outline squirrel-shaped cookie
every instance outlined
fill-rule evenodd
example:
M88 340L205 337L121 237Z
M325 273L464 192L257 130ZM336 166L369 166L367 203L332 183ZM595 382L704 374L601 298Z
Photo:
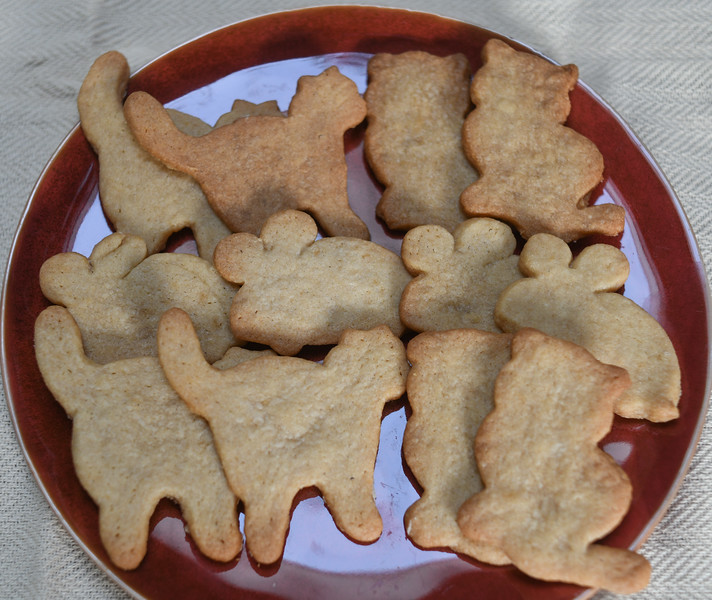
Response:
M374 501L373 472L379 441L382 412L386 402L399 398L404 392L408 368L403 343L384 326L368 331L347 330L321 363L296 357L266 356L221 371L206 363L188 314L172 308L161 319L158 336L159 360L172 386L195 413L205 418L210 426L229 484L244 506L246 546L257 562L267 564L278 560L283 550L294 497L300 489L314 485L320 490L337 526L356 541L371 542L381 535L382 521Z
M82 347L81 333L68 311L64 307L52 306L40 313L35 326L35 351L41 374L48 388L72 420L72 457L77 475L83 487L98 505L100 536L112 562L122 569L135 569L146 554L150 518L159 500L167 497L179 502L191 536L205 556L225 562L235 557L243 545L238 523L237 500L227 483L207 424L192 413L168 383L156 357L133 358L100 365L87 358ZM225 357L227 367L262 353L236 348L231 358Z
M407 285L401 298L399 310L402 322L413 331L426 331L471 328L494 332L500 332L494 321L494 308L500 294L507 286L521 277L518 267L518 258L515 254L516 240L509 226L493 219L482 218L469 220L459 224L452 234L441 226L427 225L411 229L404 237L401 250L402 259L406 267L415 278Z
M645 558L627 549L595 543L616 528L628 511L632 496L631 482L624 471L598 444L611 429L615 399L631 381L624 369L599 362L583 347L544 334L534 329L523 329L513 336L511 347L513 357L500 371L494 386L494 408L484 420L477 431L474 451L485 488L463 503L458 516L458 522L464 534L473 541L497 546L525 573L539 579L565 582L622 593L636 592L648 585L650 566Z
M118 231L139 236L145 240L149 254L162 250L171 234L190 227L195 238L199 255L210 261L217 242L230 232L210 207L199 185L188 175L168 169L143 149L134 138L125 119L122 104L129 78L129 67L124 55L112 50L99 57L92 65L80 89L77 101L82 131L97 154L99 163L99 194L103 209L109 220ZM176 111L167 114L193 133L205 133L212 128Z
M230 322L233 332L239 339L268 345L281 354L296 355L304 345L334 345L345 328L368 329L385 323L398 336L405 330L399 318L398 307L403 289L411 278L398 255L373 242L356 238L338 237L317 238L318 233L315 221L307 213L287 209L271 216L265 223L260 238L248 233L235 233L221 241L216 248L214 259L217 271L228 281L240 285L230 310Z
M135 92L127 98L124 111L131 130L143 147L170 168L187 173L198 181L212 207L232 231L259 234L265 219L278 210L290 208L309 211L329 235L369 238L368 227L349 207L347 188L347 168L344 151L344 133L362 122L366 114L366 106L354 82L341 74L336 67L331 67L319 75L301 77L286 116L255 116L237 120L198 138L181 133L157 100L145 92Z
M156 355L156 332L159 318L164 311L175 306L185 309L196 322L204 349L211 362L221 358L227 349L237 343L230 329L228 319L231 302L237 288L222 279L211 263L197 256L179 253L161 253L148 255L145 241L137 236L114 233L99 241L88 258L73 252L59 253L45 261L40 270L40 286L45 297L53 303L67 307L81 330L87 356L101 364L125 358Z
M499 218L514 225L525 239L539 232L552 233L568 242L593 233L616 235L623 231L625 214L623 207L611 204L589 206L589 194L602 179L604 165L602 155L591 141L564 124L570 112L569 94L578 80L578 70L575 65L558 66L528 52L518 52L501 40L493 39L484 44L483 66L474 74L471 85L471 97L476 108L468 115L463 128L463 145L466 154L481 176L461 194L461 203L467 215Z
M532 327L550 335L573 342L587 348L599 361L624 367L630 374L632 385L616 402L616 412L623 417L642 418L658 422L676 419L679 413L677 406L681 392L681 376L679 363L672 342L661 325L635 302L614 291L623 285L629 275L629 265L624 253L609 244L597 244L587 247L573 260L570 247L556 236L538 233L525 244L520 257L519 267L525 278L511 285L498 300L495 310L495 321L504 331L513 332L524 327Z

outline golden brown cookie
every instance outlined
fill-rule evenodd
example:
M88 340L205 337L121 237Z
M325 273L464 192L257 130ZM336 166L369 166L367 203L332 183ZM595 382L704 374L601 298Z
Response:
M396 336L404 331L397 308L403 289L411 278L398 255L373 242L354 238L341 237L317 238L317 225L305 212L286 210L271 216L265 224L260 238L248 233L236 233L221 241L216 249L214 260L219 273L228 281L241 285L230 310L230 322L233 332L240 339L269 345L280 354L294 355L305 345L335 344L346 328L367 329L383 324L388 325Z
M217 242L230 232L210 207L199 185L189 176L169 169L141 148L134 138L125 120L122 103L129 77L129 67L124 55L111 51L99 57L91 67L80 89L77 101L82 130L98 156L99 164L99 189L102 206L108 219L118 231L139 236L145 240L149 253L154 253L163 248L170 235L189 227L195 237L199 255L210 261ZM175 118L193 132L205 131L206 124L196 126L196 119L172 111L167 116Z
M625 213L623 207L611 204L589 206L589 193L602 180L603 158L593 142L564 125L570 110L569 94L578 80L578 70L575 65L558 66L530 53L516 51L502 41L493 38L484 45L483 65L474 75L471 86L471 97L476 107L467 117L463 130L464 151L481 177L463 192L461 200L465 212L471 216L488 216L498 218L513 224L525 239L539 232L550 233L570 241L595 233L611 236L623 232Z
M425 331L470 328L499 332L494 320L494 308L500 294L508 285L521 278L518 266L518 258L515 254L516 240L509 226L492 218L469 219L460 224L451 235L444 227L432 225L420 226L409 231L402 240L401 255L405 266L414 278L405 288L399 306L401 321L413 331Z
M170 168L189 174L199 182L213 209L233 231L244 231L258 235L267 217L281 209L294 208L310 212L329 235L347 236L368 239L368 228L349 206L347 188L347 168L344 151L344 133L362 122L366 113L365 104L353 82L341 74L335 66L318 75L301 77L286 116L257 115L234 121L198 138L184 134L177 129L160 103L146 92L132 93L125 103L125 114L132 131L143 147Z
M187 311L195 321L204 350L211 362L221 358L227 349L237 343L230 329L228 319L231 303L237 288L222 279L211 263L195 255L176 253L160 253L147 256L146 244L140 237L116 233L105 238L96 245L88 259L80 254L72 252L58 254L45 261L40 270L40 286L45 297L53 303L67 307L81 330L87 357L102 364L125 358L156 355L156 334L159 317L167 308L180 307Z
M80 483L98 505L101 540L112 562L122 569L135 569L145 556L149 531L149 520L159 500L169 497L179 503L190 534L202 553L217 561L233 560L243 545L238 525L237 499L228 486L207 424L191 412L169 385L155 357L134 358L100 365L87 358L83 351L80 331L66 308L54 306L44 310L37 319L35 327L35 351L41 374L51 392L72 420L72 458Z
M230 111L220 116L215 124L215 128L230 124L236 120L245 117L262 115L265 116L283 116L276 101L266 101L259 104L255 104L241 99L237 99L233 103ZM184 132L186 130L179 127Z
M367 105L368 124L364 139L365 156L376 177L386 187L375 211L391 229L404 230L420 225L437 224L451 231L466 218L459 201L461 193L477 179L477 173L464 155L461 139L461 130L466 115L472 108L469 98L470 64L463 54L440 57L421 51L410 51L397 55L382 53L374 55L368 62L368 85L364 95Z
M567 244L554 236L539 233L525 244L520 257L519 268L526 277L515 283L502 294L495 307L495 320L504 331L513 332L524 327L532 327L553 336L568 340L585 347L600 361L626 368L633 384L617 401L615 409L619 415L629 418L643 418L658 422L675 419L680 414L677 407L681 393L681 374L676 352L668 335L658 322L633 301L615 292L623 285L629 274L628 261L623 253L612 245L598 244L587 247L574 260Z
M196 137L204 135L216 128L229 124L238 119L258 115L262 115L283 116L276 101L267 101L257 104L242 99L238 99L233 102L231 110L219 117L213 127L208 124L201 119L192 115L170 108L166 108L166 111L175 125L181 132Z
M611 428L615 400L630 382L624 369L601 363L582 347L546 335L531 328L517 332L512 341L512 359L500 372L495 384L494 409L481 424L475 439L475 454L485 489L474 495L460 509L458 521L463 533L474 541L499 547L520 570L535 578L552 581L560 581L622 593L636 592L647 586L651 568L643 557L631 551L593 543L615 529L628 510L631 499L631 485L626 473L597 444Z
M471 541L462 534L456 520L460 505L483 488L475 459L473 443L478 427L493 406L494 382L501 368L510 358L510 335L485 332L472 329L422 333L408 342L407 355L412 366L407 379L407 397L413 412L407 422L403 442L404 459L423 489L422 497L405 512L404 522L408 535L413 542L424 548L449 548L487 563L508 564L510 559L497 548Z
M380 537L382 522L374 501L373 472L379 440L382 413L385 403L403 395L408 367L402 342L384 326L368 331L347 330L322 363L295 357L268 356L249 361L221 372L205 361L189 317L177 308L163 315L159 328L159 358L170 383L192 410L206 419L214 434L216 446L231 488L244 504L246 545L257 562L267 564L277 561L282 553L290 518L290 511L295 495L304 487L315 486L320 490L337 526L347 535L358 541L371 542Z
M175 125L184 133L194 136L202 136L212 130L211 126L200 118L178 110L170 108L168 108L167 111Z

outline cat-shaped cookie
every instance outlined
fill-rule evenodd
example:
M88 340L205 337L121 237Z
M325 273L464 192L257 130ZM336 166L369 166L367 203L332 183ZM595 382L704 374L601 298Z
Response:
M193 412L205 418L213 431L215 441L229 484L244 506L247 549L259 563L268 564L278 560L283 550L294 497L300 489L314 485L320 490L337 526L353 539L370 543L381 535L382 521L374 501L373 472L379 441L382 412L386 402L399 398L404 392L408 366L402 342L384 325L369 331L347 330L322 363L297 357L265 356L221 371L206 363L188 314L172 308L162 317L158 335L159 359L169 381Z
M401 230L428 224L440 225L451 231L466 218L459 201L461 192L477 178L477 173L464 155L461 139L461 128L466 115L472 107L469 98L470 65L466 57L460 53L442 57L416 50L398 54L378 53L368 61L368 85L364 95L368 110L368 124L364 136L364 153L375 175L385 188L376 208L376 213L392 229Z
M146 92L135 92L127 98L124 111L131 130L144 148L168 167L189 174L199 182L211 206L233 232L245 231L258 235L266 219L277 210L291 208L309 211L329 235L369 238L368 226L351 210L348 200L344 137L345 132L362 122L366 114L366 106L354 82L341 74L335 66L318 75L300 77L286 117L259 115L237 120L200 137L193 137L180 132L159 102Z
M40 371L48 388L72 420L72 457L79 481L99 507L100 538L112 562L122 569L136 569L146 553L150 517L160 499L167 497L179 502L191 536L203 553L216 560L227 561L235 557L243 545L238 525L237 499L228 486L207 424L192 413L168 383L156 357L131 358L100 365L87 358L82 347L81 333L68 311L64 307L52 306L40 313L35 326L35 350ZM236 348L221 366L228 367L263 353Z
M132 134L124 117L123 101L129 78L129 67L125 57L117 51L111 51L100 56L92 65L80 89L77 101L82 131L97 154L99 163L99 191L102 207L109 220L118 231L139 236L144 239L149 253L155 253L163 248L171 234L190 227L195 238L199 255L208 260L212 260L212 254L218 241L230 232L210 207L200 187L190 176L167 168L142 148ZM195 134L204 134L212 128L175 110L168 115L177 121L183 129Z
M499 548L475 542L464 536L457 523L458 510L465 501L483 488L474 453L474 438L481 423L493 408L495 380L501 368L509 361L511 336L472 329L453 330L421 333L407 343L407 356L412 366L407 379L407 396L412 413L408 418L403 439L403 456L423 490L421 497L406 510L404 522L409 538L423 548L448 548L490 564L507 564L511 561Z

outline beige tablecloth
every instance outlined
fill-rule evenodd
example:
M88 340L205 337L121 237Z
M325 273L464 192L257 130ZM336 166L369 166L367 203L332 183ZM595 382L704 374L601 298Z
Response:
M594 2L511 0L439 0L398 0L384 4L430 11L472 22L522 41L561 62L578 64L581 78L613 106L632 127L666 173L688 215L707 265L712 264L712 221L709 208L712 174L712 1L671 2L667 0L606 0ZM261 1L217 0L159 2L149 0L0 0L0 64L1 174L0 260L5 265L15 230L37 176L71 127L77 122L76 93L93 59L105 51L116 48L125 54L134 69L176 45L226 24L266 12L303 6L302 0ZM87 557L61 525L40 492L20 451L5 402L0 405L0 597L9 599L126 598L125 593ZM708 422L687 476L671 508L641 550L654 567L650 587L635 596L638 600L712 599L712 425Z

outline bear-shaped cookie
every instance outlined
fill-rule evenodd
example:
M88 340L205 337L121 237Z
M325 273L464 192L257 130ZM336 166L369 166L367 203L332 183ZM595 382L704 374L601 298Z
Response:
M211 362L220 359L227 349L237 343L230 330L228 318L231 302L237 288L222 279L211 263L197 256L179 253L161 253L148 255L145 241L137 236L114 233L101 240L94 248L88 258L74 252L60 253L49 258L40 269L40 286L45 297L53 303L67 307L81 330L87 355L96 362L105 363L125 358L156 355L156 332L159 318L166 309L176 306L185 309L196 322L204 349Z
M260 237L247 233L235 233L221 241L216 248L214 262L217 270L227 281L241 285L234 298L230 312L230 322L233 332L238 339L269 345L280 354L296 355L304 345L334 345L345 328L369 329L382 324L388 325L395 335L401 335L404 329L399 316L398 307L403 290L411 278L398 255L371 241L346 237L319 238L315 221L307 213L286 209L270 217L265 224Z
M200 256L211 261L214 248L219 240L231 232L210 207L199 185L190 176L167 168L142 148L134 138L124 117L123 102L129 78L129 67L124 55L112 50L100 56L92 65L80 89L77 101L82 131L97 154L99 163L99 195L104 212L116 230L143 237L150 254L163 249L170 235L185 228L192 230ZM168 114L193 134L206 133L211 128L177 111Z
M463 535L457 523L458 510L465 501L483 488L474 454L474 439L481 422L493 408L494 382L502 366L509 361L511 335L467 329L420 333L407 344L407 356L411 366L406 385L407 396L412 412L408 419L403 439L403 454L406 462L423 490L421 497L406 510L404 522L409 538L422 548L447 548L491 564L506 564L511 562L500 549L471 541Z
M161 319L158 336L159 359L169 381L193 412L205 418L210 426L229 484L244 506L246 546L257 562L269 565L280 558L284 546L294 497L301 488L317 486L337 526L348 536L361 542L372 542L381 535L382 521L374 501L373 474L379 440L382 412L386 402L399 398L404 392L408 367L403 344L385 325L369 331L347 330L321 363L297 357L267 356L246 362L226 370L218 370L205 361L189 317L179 309L171 309Z
M200 137L189 136L178 130L160 103L146 92L135 92L126 99L124 111L132 132L143 147L170 168L189 174L199 182L211 206L232 231L259 234L265 219L278 210L290 208L309 211L328 234L368 239L368 227L351 209L348 199L344 136L346 131L360 124L366 116L366 108L355 83L340 73L335 66L318 75L300 77L286 117L258 115L237 120Z
M618 525L628 511L632 495L632 486L624 470L597 445L612 427L614 401L630 382L625 370L598 361L583 347L525 328L513 336L511 347L512 359L500 371L494 386L494 409L483 421L475 437L475 455L485 487L462 505L457 519L461 529L470 540L499 547L521 571L537 579L568 582L587 587L606 589L618 593L632 593L646 587L650 576L650 565L643 557L629 550L596 543Z
M219 561L233 560L243 545L238 523L237 499L227 484L208 424L192 413L168 383L156 357L133 358L100 365L87 358L82 347L81 333L68 311L64 307L52 306L40 313L35 326L35 352L41 374L48 388L72 420L72 458L79 481L98 506L101 540L112 562L122 569L135 569L145 556L149 531L149 520L159 500L168 497L179 503L191 537L206 556ZM237 348L223 366L228 367L263 353Z
M558 66L528 52L516 51L503 41L492 38L483 47L483 66L474 74L471 85L471 97L476 108L468 115L463 128L463 145L466 155L479 172L480 178L461 193L461 203L467 215L499 218L514 225L525 239L538 232L550 233L570 241L595 233L612 236L623 232L625 215L623 207L612 204L589 206L591 190L602 181L603 158L593 142L564 124L570 112L569 94L578 80L578 68L574 65Z
M403 239L401 254L405 266L414 278L405 288L399 306L401 321L413 331L426 331L471 328L494 332L500 332L494 321L494 308L500 294L508 285L521 278L518 266L518 258L515 254L516 240L509 226L502 222L487 218L476 218L460 223L452 234L441 226L425 225L410 230Z
M574 259L568 245L557 237L546 234L537 234L528 240L521 253L519 267L525 277L504 291L495 308L495 321L504 331L514 332L524 327L532 327L550 335L571 341L588 349L598 360L625 368L630 374L632 385L616 402L615 412L624 417L642 418L657 422L678 418L678 404L681 392L681 376L679 363L672 342L663 328L652 316L630 299L615 291L623 285L629 274L629 263L621 251L609 244L596 244L586 247Z
M440 225L451 231L466 218L459 201L461 192L477 179L477 173L467 159L462 148L461 131L465 116L472 108L469 97L470 65L466 57L460 53L442 57L415 50L398 54L378 53L368 61L368 85L364 95L367 105L368 124L364 136L364 153L377 179L385 188L375 210L391 229L401 230L428 224Z

